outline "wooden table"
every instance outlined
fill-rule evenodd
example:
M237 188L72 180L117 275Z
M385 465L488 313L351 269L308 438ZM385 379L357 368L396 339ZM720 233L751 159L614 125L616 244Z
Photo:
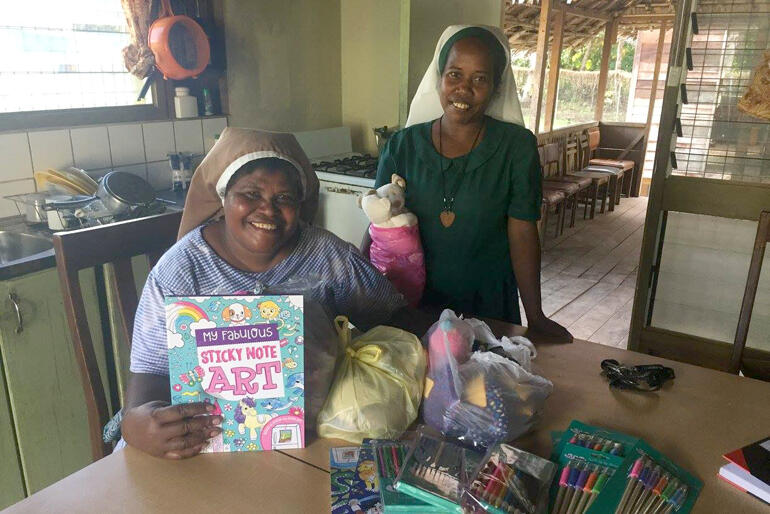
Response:
M766 436L770 427L770 384L710 370L582 341L569 345L553 345L539 338L533 338L538 345L537 371L554 382L554 392L547 402L543 419L534 432L516 442L517 446L547 457L551 451L550 431L564 429L574 419L641 437L704 481L704 488L693 510L697 513L767 513L767 506L717 479L718 468L723 464L722 454ZM303 450L234 454L209 454L182 461L170 461L154 458L130 448L107 457L12 506L7 512L193 512L215 507L217 511L236 510L287 513L323 513L329 510L329 447L350 445L340 440L315 439ZM606 357L630 364L660 362L675 368L677 378L657 394L611 391L601 376L599 364ZM490 324L497 334L522 334L523 328L502 324Z

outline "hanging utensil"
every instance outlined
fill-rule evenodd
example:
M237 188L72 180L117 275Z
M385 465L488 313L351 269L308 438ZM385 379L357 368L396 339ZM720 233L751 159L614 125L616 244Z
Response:
M209 40L201 26L188 16L180 15L174 15L169 0L161 0L161 10L158 18L151 24L148 35L149 46L155 57L156 72L162 73L165 79L179 80L198 76L208 65L210 54ZM153 76L152 71L148 77L148 83ZM150 88L147 82L142 90Z

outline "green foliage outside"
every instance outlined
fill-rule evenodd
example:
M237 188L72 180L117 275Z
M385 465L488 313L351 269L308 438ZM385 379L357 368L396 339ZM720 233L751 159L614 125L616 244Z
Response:
M584 45L574 48L563 48L560 63L560 69L578 71L599 71L601 64L601 58L603 42L603 33L601 33L592 40ZM619 41L621 48L620 71L632 72L633 67L635 48L635 40L622 37ZM513 52L511 65L515 68L527 68L531 66L531 52ZM611 48L609 70L616 70L617 44L614 44Z
M562 50L554 128L592 121L594 116L603 38L601 33L589 43L581 47ZM615 70L615 63L617 56L617 45L613 45L611 54L603 118L607 121L625 121L626 111L628 106L635 49L635 41L630 39L620 39L620 70ZM516 53L511 58L518 91L526 121L528 122L531 105L531 94L534 68L531 64L531 56Z
M560 63L562 70L587 71L599 71L601 64L601 59L603 40L603 34L601 37L597 36L589 43L583 46L575 48L567 48L562 51ZM619 39L621 50L620 70L628 72L632 71L633 67L635 48L635 44L633 40L625 39ZM609 70L616 70L617 44L612 46L610 55Z

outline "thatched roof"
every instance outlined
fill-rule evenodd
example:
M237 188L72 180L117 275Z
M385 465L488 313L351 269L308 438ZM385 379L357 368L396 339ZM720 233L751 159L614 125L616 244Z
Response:
M676 0L573 0L568 3L564 0L551 0L552 6L563 6L565 13L565 23L563 33L563 47L578 46L585 43L603 30L608 20L619 17L618 34L622 36L633 36L637 31L660 27L661 21L665 19L671 25L675 12ZM535 51L537 42L541 0L506 0L505 9L504 29L514 50Z

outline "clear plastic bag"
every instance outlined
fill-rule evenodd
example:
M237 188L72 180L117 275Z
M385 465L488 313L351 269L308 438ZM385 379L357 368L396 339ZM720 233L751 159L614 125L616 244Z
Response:
M358 444L365 438L394 438L400 436L417 417L423 388L426 365L425 353L418 338L411 333L392 327L378 326L351 341L351 331L347 318L339 316L334 320L344 353L325 404L318 418L318 434L322 437L339 438Z
M536 354L533 344L524 338L496 340L487 325L478 320L465 320L457 317L453 311L448 309L443 311L438 322L431 327L426 336L429 356L429 367L426 381L423 408L423 421L447 436L456 438L471 446L489 447L498 442L512 440L529 431L538 420L545 401L552 391L552 382L531 372L531 362ZM504 356L492 351L472 351L473 343L476 339L494 346L496 351L502 350Z

